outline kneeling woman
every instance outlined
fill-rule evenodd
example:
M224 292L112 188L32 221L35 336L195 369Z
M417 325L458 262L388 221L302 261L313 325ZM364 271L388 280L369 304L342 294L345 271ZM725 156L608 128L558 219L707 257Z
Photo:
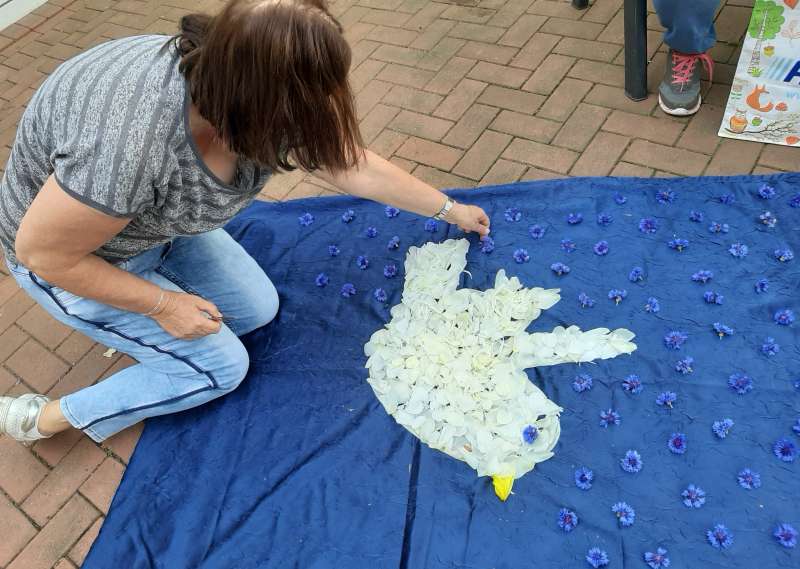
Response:
M132 356L139 362L101 382L54 401L38 394L0 398L0 431L22 441L32 441L74 427L98 442L145 418L195 407L235 389L246 375L249 358L238 337L273 320L278 309L278 294L262 268L220 228L255 198L271 174L296 166L316 173L345 192L429 216L440 215L465 230L488 234L489 219L479 207L450 203L445 195L363 148L347 78L351 55L340 26L321 0L232 0L218 16L184 16L177 37L141 36L104 43L64 63L38 89L24 113L0 189L0 238L10 270L20 285L55 318L99 342Z

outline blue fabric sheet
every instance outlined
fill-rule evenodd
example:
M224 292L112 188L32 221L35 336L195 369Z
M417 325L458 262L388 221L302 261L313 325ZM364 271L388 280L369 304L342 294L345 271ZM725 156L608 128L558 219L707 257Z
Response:
M566 365L529 371L530 379L563 408L562 435L553 457L516 482L508 502L499 502L487 478L479 478L465 464L424 446L386 415L365 380L363 345L389 318L388 307L400 301L403 260L408 246L463 236L457 229L439 224L435 233L425 231L425 219L404 212L390 219L381 205L340 197L276 204L256 203L232 222L228 229L261 264L279 288L282 306L278 320L245 339L252 358L251 374L237 391L202 408L149 421L84 568L464 569L584 568L587 551L595 546L607 551L610 569L647 568L642 555L665 547L673 568L787 568L800 566L800 547L784 548L772 534L779 522L800 529L800 459L786 463L775 456L772 445L782 437L799 447L793 426L800 415L800 320L787 327L774 322L775 312L789 308L799 317L800 258L780 263L773 252L787 247L800 256L800 176L658 179L583 178L507 185L453 193L457 198L483 206L491 216L496 249L483 255L474 235L462 286L486 289L502 267L529 286L560 287L563 299L530 327L545 332L558 325L628 327L636 333L636 353L596 364ZM721 523L734 535L730 549L712 548L705 532ZM698 509L685 507L680 493L691 483L706 491L706 503ZM634 526L621 528L610 508L621 500L636 509ZM622 470L619 459L630 449L640 452L644 466L636 475ZM737 483L737 474L747 467L760 474L761 487L747 491ZM581 491L574 483L574 471L582 465L594 471L593 488ZM752 377L752 390L740 396L727 385L735 372ZM567 534L557 524L561 507L576 512L580 524ZM673 455L666 443L673 432L686 434L687 453ZM663 339L672 330L689 335L681 350L668 350ZM714 435L711 423L728 417L736 423L723 441ZM645 388L638 395L625 392L622 381L631 374L638 374ZM620 425L601 428L599 412L611 408L620 414ZM579 372L593 377L593 388L578 394L571 385ZM658 406L655 400L665 390L678 394L673 409ZM673 368L685 356L694 357L693 373L684 376ZM772 337L781 350L771 358L761 352L765 338ZM641 218L655 218L659 228L651 235L638 229ZM559 278L549 268L555 262L567 263L572 272ZM733 243L746 244L749 254L738 259L728 251ZM384 278L382 268L391 262L402 270L395 279ZM732 327L733 335L720 338L711 326L717 322ZM338 293L343 283L354 283L358 294L346 299ZM512 253L520 247L529 251L530 262L517 264ZM618 305L606 296L614 287L628 292ZM704 302L706 290L724 295L722 305ZM714 272L706 285L691 280L701 269ZM591 309L578 306L581 291L597 302ZM758 219L767 210L778 219L773 229ZM669 247L673 237L689 240L681 253ZM385 306L372 297L379 286L390 295ZM521 221L506 221L504 211L519 207ZM643 310L650 296L659 300L658 314ZM534 223L547 229L539 241L528 234ZM607 240L610 253L596 256L593 245ZM757 193L766 182L777 194L768 200ZM711 222L727 223L728 233L710 233ZM628 281L634 266L643 268L644 281ZM327 287L317 287L314 280L323 271L331 278ZM760 278L769 279L768 291L758 294L754 287ZM368 255L369 269L356 267L357 255ZM386 250L388 240L399 235L400 250ZM560 242L573 239L577 250L565 253ZM582 223L567 224L569 213L582 213ZM297 221L305 212L316 219L307 227ZM348 208L356 213L350 224L340 219ZM613 218L605 227L596 220L602 212ZM339 245L340 256L330 257L328 245ZM702 222L690 221L692 210L703 213ZM378 229L375 239L365 235L369 226Z

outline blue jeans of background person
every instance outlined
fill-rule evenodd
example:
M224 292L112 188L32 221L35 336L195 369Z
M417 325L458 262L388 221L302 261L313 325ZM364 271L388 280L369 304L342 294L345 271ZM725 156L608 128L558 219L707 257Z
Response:
M278 310L278 297L274 286L256 262L223 229L196 236L175 238L172 242L134 257L122 264L122 268L165 289L196 294L214 303L223 315L224 323L218 333L191 340L176 339L168 334L151 318L80 297L51 285L22 266L8 264L19 285L56 319L103 344L128 354L139 362L98 383L62 398L60 404L63 414L71 424L98 442L148 417L176 412L200 405L234 390L245 377L249 363L248 354L238 337L271 321Z
M652 0L662 26L666 28L664 36L664 42L673 49L680 52L690 54L704 53L714 45L716 38L713 19L720 0Z

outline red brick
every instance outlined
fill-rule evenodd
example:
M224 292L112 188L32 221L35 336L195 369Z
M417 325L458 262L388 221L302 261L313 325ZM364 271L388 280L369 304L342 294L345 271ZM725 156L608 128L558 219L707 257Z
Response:
M108 457L103 462L83 484L79 489L80 493L96 506L102 513L107 513L113 497L116 491L124 472L125 467L115 459Z
M368 146L370 150L383 157L386 158L390 157L402 144L407 138L407 136L387 129L384 129Z
M105 455L96 444L87 438L83 438L74 447L28 497L21 505L23 510L37 523L42 526L51 518L91 474L103 460Z
M608 175L630 142L629 138L606 132L599 132L582 154L569 173L574 176L603 176Z
M715 21L715 28L718 41L736 44L741 40L748 25L752 12L751 8L727 5L722 8Z
M17 378L10 374L7 370L0 366L0 396L6 393L18 384Z
M538 67L522 87L526 91L530 91L544 95L549 95L560 83L575 62L575 58L556 54L550 54Z
M320 196L323 189L323 187L304 181L295 186L284 199L287 200L299 199Z
M32 455L24 446L8 437L0 437L0 455L2 459L0 463L0 487L17 503L23 501L42 479L48 474L49 470Z
M371 40L401 46L408 46L417 39L419 34L414 31L394 28L378 25L380 26L369 26L369 30L364 36ZM373 52L373 57L379 58ZM348 37L349 42L353 40Z
M447 6L442 4L427 2L427 0L421 3L423 7L413 15L410 19L405 22L404 27L417 30L427 29L437 21L445 21L443 20L437 20L438 16L445 10Z
M109 450L122 460L127 463L134 451L143 430L143 423L139 423L120 432L112 436L103 443L103 447Z
M452 5L445 10L440 16L441 18L483 24L487 23L490 18L495 14L494 10L477 7Z
M592 82L618 87L624 87L624 66L586 60L578 60L574 66L569 71L567 76Z
M774 174L778 174L783 172L782 170L778 170L762 166L757 166L753 169L752 174L755 175L767 174L769 175Z
M750 174L762 150L762 146L748 141L727 139L723 139L721 142L704 173L706 175Z
M528 10L529 13L566 18L576 20L580 18L583 14L582 12L574 9L569 3L558 0L536 0Z
M631 101L625 94L623 88L597 84L596 83L585 97L584 101L595 105L618 109L629 112L645 115L649 115L657 103L657 97L651 93L646 100L638 101Z
M53 567L53 569L76 569L76 567L72 561L66 558L61 558Z
M572 151L522 139L515 139L503 153L501 157L511 160L562 173L566 173L575 161L578 155Z
M476 180L480 180L487 172L500 155L511 140L511 136L504 134L486 130L472 146L453 169L453 173Z
M69 557L79 568L83 563L100 531L105 519L104 517L100 517L91 525L69 551Z
M588 82L565 77L544 103L537 113L538 116L559 121L564 121L571 114L591 88L592 84Z
M508 64L518 51L516 48L499 46L495 45L472 41L467 41L457 54L461 57L491 62L497 64L504 65Z
M61 556L66 554L78 539L94 521L98 516L96 510L81 496L75 495L69 501L37 535L28 544L19 556L9 565L6 569L49 569L58 561Z
M422 113L430 113L440 104L444 97L440 95L421 90L399 85L395 85L383 99L383 103Z
M424 29L409 47L417 49L427 50L431 49L441 41L446 35L448 31L457 24L453 21L441 20L435 20L424 28L419 28L420 31Z
M530 39L511 62L511 66L516 66L531 70L536 69L559 41L561 37L537 32Z
M765 166L781 170L790 171L797 171L799 159L800 158L798 149L793 147L772 145L766 145L759 159L759 164Z
M4 304L7 301L15 294L19 291L19 286L14 278L7 276L0 278L0 305Z
M442 140L446 144L462 148L467 148L475 142L483 131L487 128L494 118L498 111L494 108L476 103L470 107Z
M610 62L614 60L616 56L620 51L620 46L616 44L585 40L575 38L563 37L553 50L554 52L579 58L605 62Z
M37 533L37 529L28 520L4 495L0 494L0 535L4 536L0 542L0 566L5 566L12 560Z
M349 79L354 92L358 93L369 81L375 78L377 74L387 65L383 62L371 59L367 59L350 72Z
M399 109L382 104L376 104L370 111L360 122L360 130L365 143L369 144L399 113Z
M631 137L641 138L666 145L673 145L685 128L686 121L669 118L665 114L659 117L644 117L623 111L615 110L611 114L603 126L603 130Z
M397 166L408 173L412 173L414 169L418 166L417 163L396 156L392 156L389 160L391 163Z
M596 132L604 122L610 111L605 108L587 104L581 103L574 111L553 140L553 144L569 148L580 151L584 149L589 142L594 136Z
M624 160L657 169L684 175L693 176L701 174L708 161L709 157L705 155L680 149L665 146L641 140L635 140L629 147L624 156Z
M518 180L527 167L518 163L502 159L498 159L493 165L480 182L480 186L512 183Z
M411 137L395 152L398 156L423 164L435 167L444 170L450 170L464 153L460 150L440 144L413 137Z
M479 61L469 72L468 77L489 83L514 88L520 87L530 75L529 71L515 67L498 65L484 61Z
M101 379L104 379L120 371L138 363L128 355L122 354L111 367L110 367L101 375ZM323 188L329 189L333 188L328 186L327 183L316 177L309 175L303 181L310 182Z
M506 27L511 26L525 16L525 12L534 0L491 0L494 8L498 8L498 12L492 18L488 24L502 27ZM482 6L489 7L489 0L480 0Z
M500 39L506 30L502 28L479 24L460 22L449 31L450 36L462 39L493 43Z
M396 27L401 26L410 19L410 15L404 14L399 14L393 10L388 10L370 9L360 19L360 21L374 24L391 26Z
M104 356L106 352L107 348L97 343L47 394L53 399L67 395L92 384L98 381L102 376L104 371L108 369L120 356L117 352L109 358Z
M541 27L541 31L551 34L577 38L587 40L595 40L604 29L603 25L587 21L576 21L558 18L549 18L545 24Z
M18 290L15 294L0 307L0 333L4 331L10 326L35 303L23 290ZM0 153L3 151L0 148Z
M397 114L388 126L393 130L403 133L431 140L438 141L450 130L454 123L451 121L405 110Z
M423 181L439 189L460 188L469 188L474 186L476 182L421 164L413 172L414 176Z
M637 165L625 162L619 162L612 171L610 175L615 176L638 177L651 177L653 173L652 169Z
M21 346L27 341L29 340L29 336L16 326L12 326L0 335L0 363L4 362L7 359Z
M370 57L379 60L402 65L411 66L415 65L425 53L422 51L395 45L383 44L371 53Z
M384 67L378 75L378 79L391 83L403 85L416 88L421 88L431 81L435 75L432 71L421 69L391 63ZM384 92L381 96L386 95Z
M59 346L56 350L56 354L69 363L74 365L93 347L94 341L86 336L76 331L71 334Z
M504 110L498 116L491 125L491 129L540 142L550 142L558 131L561 125L557 122Z
M472 60L456 57L454 57L441 69L436 74L425 87L426 90L441 94L446 95L459 83L476 62Z
M69 429L50 438L42 439L36 442L33 448L36 455L51 467L55 467L85 435L82 432L75 429Z
M601 2L594 2L591 6L585 13L581 20L606 24L613 18L618 11L621 13L620 7L622 6L623 0L604 0Z
M478 98L478 102L522 113L533 114L537 111L546 99L541 95L494 85L489 85Z
M41 393L45 393L68 371L68 366L62 361L33 340L29 340L6 361L6 366L29 385Z
M537 180L541 180L562 178L565 177L561 174L546 170L533 167L529 167L521 178L521 181Z
M22 316L17 322L17 324L46 347L52 350L68 337L73 330L69 327L57 321L39 305L35 305Z
M375 79L368 82L359 92L356 96L356 106L359 117L365 117L372 109L392 88L392 84L388 82ZM383 75L389 65L379 73L379 76ZM279 176L275 176L275 178L284 176L284 173Z
M525 14L521 16L510 26L505 34L498 41L499 44L515 47L521 47L527 43L530 39L540 28L546 20L545 16Z
M446 97L433 113L435 116L452 120L456 120L462 116L464 112L468 109L479 96L486 87L486 84L481 82L470 79L463 79L456 87L451 94Z

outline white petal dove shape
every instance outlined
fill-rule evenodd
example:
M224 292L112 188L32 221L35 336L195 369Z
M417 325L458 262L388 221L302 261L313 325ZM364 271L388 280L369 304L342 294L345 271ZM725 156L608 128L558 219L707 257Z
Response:
M601 327L583 333L577 326L557 327L550 333L525 333L530 323L560 300L559 289L524 288L516 277L507 278L504 269L497 272L494 288L484 291L457 288L459 279L466 266L467 239L459 239L410 248L405 261L406 275L401 303L391 308L391 322L374 333L365 347L370 384L382 405L395 420L427 445L465 462L481 476L492 476L497 495L505 501L515 480L533 469L537 463L551 458L560 434L559 407L528 379L525 368L606 359L635 351L634 334L626 329L609 330Z

